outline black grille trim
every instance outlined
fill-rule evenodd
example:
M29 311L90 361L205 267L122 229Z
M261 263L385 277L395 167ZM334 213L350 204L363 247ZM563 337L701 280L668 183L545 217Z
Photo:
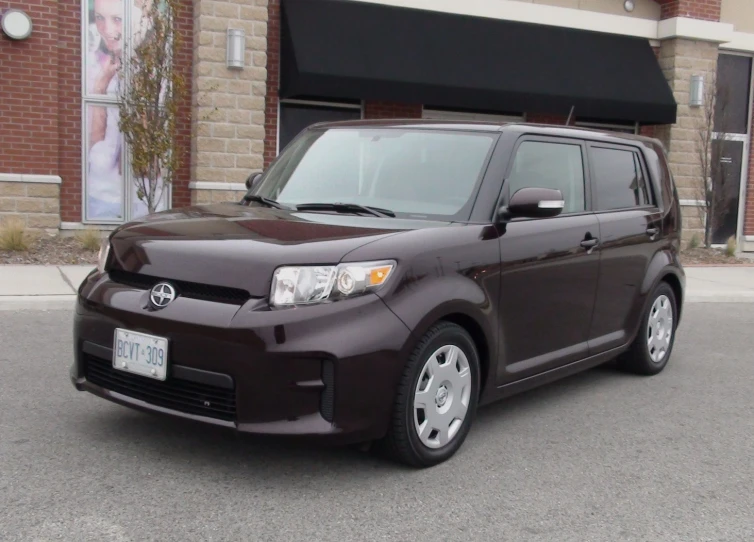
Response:
M112 281L121 284L142 290L150 290L155 284L164 281L174 285L179 295L190 298L236 305L242 305L251 298L249 292L245 290L231 287L218 286L152 276L120 270L111 270L107 273Z
M169 376L167 380L161 381L120 371L112 367L112 361L84 353L82 357L85 377L91 383L111 391L161 407L189 414L198 415L225 421L236 421L236 399L235 390L181 379Z
M331 423L334 418L334 363L330 360L323 360L322 365L322 381L324 385L324 389L321 394L321 398L320 411L323 418Z

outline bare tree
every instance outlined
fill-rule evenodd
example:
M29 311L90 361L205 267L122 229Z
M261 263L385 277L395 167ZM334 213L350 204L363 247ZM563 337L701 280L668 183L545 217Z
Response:
M711 248L712 236L714 230L723 220L727 211L724 204L731 189L731 183L727 182L727 177L722 154L726 141L730 139L728 131L730 94L727 85L718 85L717 76L713 73L705 88L700 121L698 127L697 151L700 168L700 173L696 186L697 199L702 202L700 208L700 217L704 225L704 247Z
M128 146L131 168L139 199L145 203L149 213L153 213L161 202L167 188L172 182L180 163L181 154L176 147L178 105L183 98L186 90L185 78L176 66L176 54L182 43L181 36L176 30L176 22L180 4L179 0L142 0L142 16L139 30L134 38L133 53L122 68L124 84L120 85L119 127Z

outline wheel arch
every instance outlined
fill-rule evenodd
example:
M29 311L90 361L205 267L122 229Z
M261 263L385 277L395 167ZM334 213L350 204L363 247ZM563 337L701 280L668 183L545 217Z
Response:
M497 354L497 344L494 338L494 324L488 321L478 313L480 308L470 303L457 301L442 305L427 313L425 317L412 330L411 344L407 346L406 351L407 355L413 350L431 328L441 322L450 322L462 327L471 337L474 342L479 357L480 367L480 399L490 382L494 383L494 379L489 379L495 368L495 361Z

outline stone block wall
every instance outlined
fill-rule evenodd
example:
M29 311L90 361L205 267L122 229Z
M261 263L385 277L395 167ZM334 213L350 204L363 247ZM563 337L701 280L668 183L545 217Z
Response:
M214 190L203 189L199 190L192 190L192 194L191 205L204 205L229 201L240 201L246 192L245 190L238 191L236 190Z
M699 150L699 130L704 125L704 107L689 107L690 82L692 75L704 75L706 84L713 80L717 67L718 48L716 43L682 39L663 41L659 56L659 63L669 83L678 104L677 122L673 125L667 125L656 128L655 135L664 142L668 151L670 164L681 200L696 201L702 197L703 179L701 168ZM701 209L693 205L688 205L683 207L684 239L690 238L695 233L703 234L703 225Z
M2 175L0 179L0 221L6 218L15 217L22 219L28 229L35 230L57 230L60 225L60 181L51 182L45 177L37 180L35 176L27 176L27 181L15 178L11 180L9 175Z
M210 183L243 183L252 171L262 169L265 137L265 103L267 68L267 38L268 0L196 0L194 7L194 57L192 165L191 182ZM226 68L227 29L244 29L246 42L245 63L243 69ZM205 189L192 189L191 202L212 198L234 198L233 191L220 191L206 195L200 193Z

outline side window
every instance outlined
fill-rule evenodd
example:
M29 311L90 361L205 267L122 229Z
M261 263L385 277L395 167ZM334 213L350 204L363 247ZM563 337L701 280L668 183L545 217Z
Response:
M592 147L590 153L593 175L593 183L596 188L597 210L611 210L631 208L646 205L651 203L639 156L635 151L609 148Z
M529 187L559 189L563 195L565 203L564 213L570 213L581 212L585 210L585 193L584 170L581 146L576 144L543 142L544 141L524 141L517 149L512 168L507 180L510 196L522 188Z

